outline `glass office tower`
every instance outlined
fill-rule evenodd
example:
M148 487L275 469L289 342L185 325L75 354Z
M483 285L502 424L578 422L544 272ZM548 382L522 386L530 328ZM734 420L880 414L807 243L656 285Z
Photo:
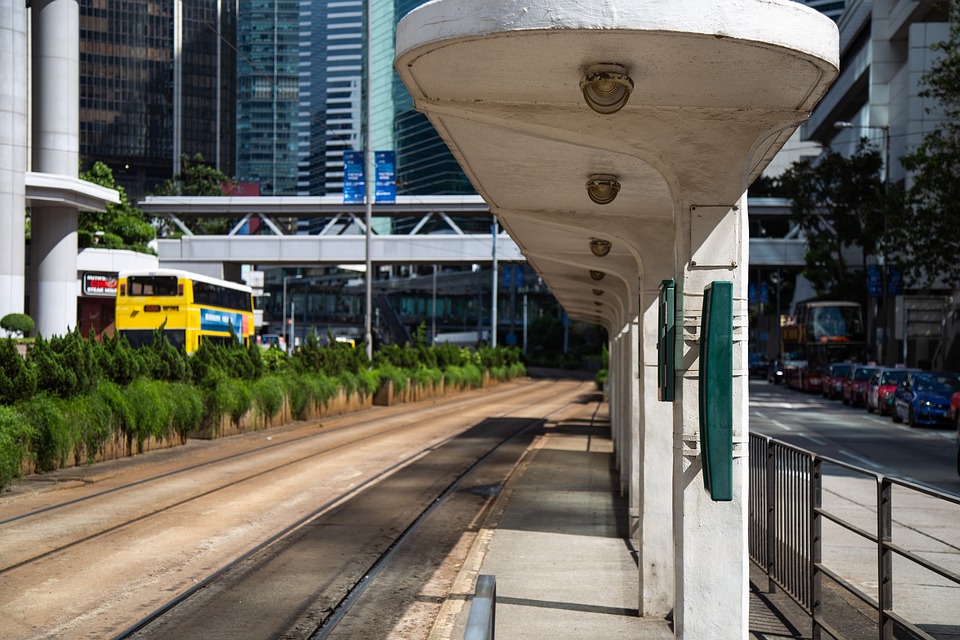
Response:
M137 2L108 2L101 0L80 0L80 155L85 169L100 159L112 168L118 182L136 199L178 171L180 154L201 154L206 161L230 175L234 170L235 95L234 91L236 2L225 0L196 0L186 3L169 0L144 0Z
M240 4L237 35L239 55L237 66L237 154L236 177L238 181L259 183L262 196L295 195L297 191L297 129L299 105L298 75L299 23L300 6L298 0L247 0Z

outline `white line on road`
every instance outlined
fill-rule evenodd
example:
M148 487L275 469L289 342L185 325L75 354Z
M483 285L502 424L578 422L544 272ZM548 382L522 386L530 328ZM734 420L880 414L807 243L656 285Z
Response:
M786 431L791 431L794 429L793 428L777 420L771 420L771 424Z
M828 446L829 443L826 440L807 434L798 433L797 436L803 438L807 439L821 446Z

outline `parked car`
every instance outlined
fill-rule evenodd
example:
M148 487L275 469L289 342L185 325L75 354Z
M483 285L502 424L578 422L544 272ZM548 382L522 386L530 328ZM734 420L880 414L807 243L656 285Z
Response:
M761 352L751 352L748 356L748 372L749 376L757 376L762 378L767 373L768 365L768 359L766 354Z
M830 365L829 370L824 377L822 388L822 395L829 399L835 399L842 398L842 393L843 389L842 385L848 371L853 367L853 363L837 363Z
M960 374L941 372L911 372L898 384L894 399L893 421L898 423L905 421L911 426L923 424L949 424L951 420L951 396L960 390Z
M894 394L899 383L909 373L919 371L915 369L899 368L876 368L872 374L867 384L866 399L867 411L871 413L876 412L883 415L893 412Z
M777 385L783 383L785 379L784 374L784 369L782 361L778 358L770 362L767 371L767 382Z
M875 365L855 365L848 371L847 375L842 384L843 403L852 406L859 406L865 403L866 399L867 384L876 367Z

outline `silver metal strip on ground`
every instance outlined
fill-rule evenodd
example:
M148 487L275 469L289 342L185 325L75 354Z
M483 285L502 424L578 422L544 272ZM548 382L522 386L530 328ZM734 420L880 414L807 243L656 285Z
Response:
M473 598L464 636L464 640L493 640L495 636L496 588L496 578L492 575L479 575L475 593Z

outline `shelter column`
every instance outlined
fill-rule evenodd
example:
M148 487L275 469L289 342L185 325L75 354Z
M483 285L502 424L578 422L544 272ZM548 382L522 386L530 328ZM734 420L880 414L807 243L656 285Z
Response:
M674 609L674 541L672 501L673 403L659 401L657 340L658 334L658 288L650 289L650 283L645 282L640 301L643 317L642 323L643 333L639 346L642 364L639 383L641 410L639 426L638 468L640 472L640 496L639 545L640 595L639 609L642 616L664 617Z
M691 206L686 202L677 217L678 294L677 391L674 410L674 507L676 590L675 637L697 640L747 638L748 630L747 482L747 382L744 374L745 350L747 245L743 231L746 227L746 198L744 193L738 206ZM699 419L700 327L704 287L715 280L733 282L733 421L732 500L715 502L704 486Z
M5 43L0 48L0 148L0 318L10 313L22 313L24 309L25 274L25 179L27 156L26 142L27 112L27 61L26 6L23 0L0 0L0 42Z
M76 178L78 174L79 150L79 8L77 0L34 0L32 4L32 50L33 150L32 163L34 171ZM32 208L32 261L31 314L35 317L38 332L46 336L63 334L77 325L77 210L75 206L59 204L55 206L34 204Z

